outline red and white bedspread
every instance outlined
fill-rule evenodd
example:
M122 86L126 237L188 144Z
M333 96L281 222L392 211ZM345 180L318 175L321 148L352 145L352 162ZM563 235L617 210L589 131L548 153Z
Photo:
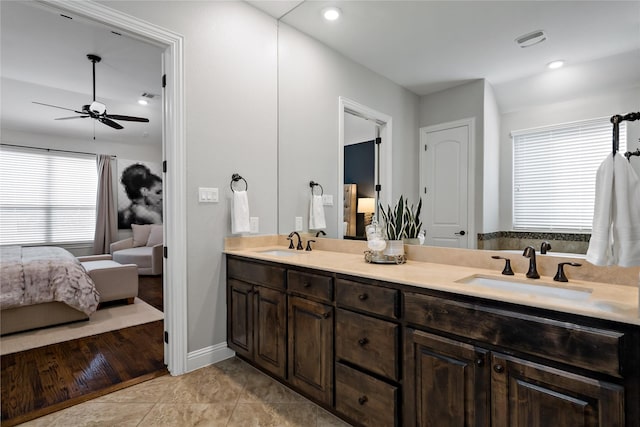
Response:
M92 314L97 308L99 301L99 295L92 280L78 260L67 250L57 247L30 247L6 246L0 248L0 309L6 309L55 301L62 302L88 315Z

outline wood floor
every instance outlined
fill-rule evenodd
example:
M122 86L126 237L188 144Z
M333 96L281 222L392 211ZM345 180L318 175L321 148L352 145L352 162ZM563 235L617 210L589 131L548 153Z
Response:
M157 321L128 328L2 356L0 376L1 388L1 426L9 427L155 377L167 374L163 359L163 321ZM140 276L139 289L139 298L162 311L162 277Z

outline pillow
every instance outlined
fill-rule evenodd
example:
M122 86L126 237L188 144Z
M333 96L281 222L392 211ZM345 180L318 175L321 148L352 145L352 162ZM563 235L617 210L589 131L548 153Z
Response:
M163 242L163 229L162 225L151 225L150 228L150 232L146 246L150 247L158 244L162 244Z
M149 238L151 231L151 225L147 224L144 225L132 224L133 240L133 246L138 247L145 246Z

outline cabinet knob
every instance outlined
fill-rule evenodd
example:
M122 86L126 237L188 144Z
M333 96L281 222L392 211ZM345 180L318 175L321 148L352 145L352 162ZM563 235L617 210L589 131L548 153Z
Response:
M477 357L475 361L476 366L481 367L483 367L485 362L483 357Z
M363 338L362 338L358 340L358 344L361 346L366 346L364 345L368 344L369 340L365 337Z
M358 402L360 405L364 405L368 400L367 396L365 395L362 396L358 398Z
M331 313L331 311L329 311L323 314L322 315L323 318L326 319L330 317Z
M365 293L358 295L359 300L363 301L367 299L368 299L368 295Z
M495 364L493 368L496 373L500 373L504 372L504 366L501 364Z
M306 288L310 287L312 285L308 282L303 282L303 287Z

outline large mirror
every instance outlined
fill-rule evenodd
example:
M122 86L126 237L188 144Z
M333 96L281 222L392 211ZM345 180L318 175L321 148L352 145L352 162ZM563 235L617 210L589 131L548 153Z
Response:
M640 111L640 39L636 36L640 20L640 2L373 2L345 1L336 3L343 14L338 21L324 22L321 13L331 2L300 2L281 18L278 31L279 115L279 233L294 231L296 217L303 217L303 231L307 231L310 199L309 180L321 183L325 194L326 233L330 237L344 237L344 165L345 121L340 99L348 99L389 118L388 135L391 142L379 155L385 174L379 201L389 203L403 195L413 201L430 197L422 183L421 129L472 118L473 122L468 164L468 212L465 247L484 247L477 237L512 232L512 131ZM640 124L628 123L627 149L636 150L640 134ZM546 65L557 58L566 60L563 69L547 70ZM640 173L640 157L633 164Z

